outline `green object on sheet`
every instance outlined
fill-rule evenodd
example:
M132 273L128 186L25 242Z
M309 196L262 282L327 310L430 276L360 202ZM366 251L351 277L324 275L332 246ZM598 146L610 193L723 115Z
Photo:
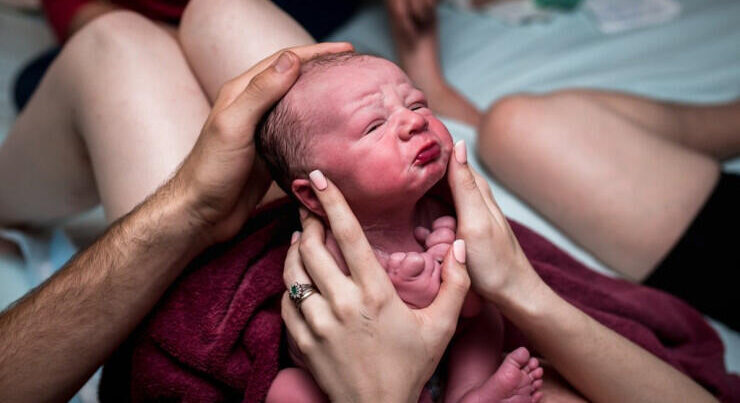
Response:
M572 10L578 6L581 0L535 0L535 4L539 7L548 8L555 8L563 10Z

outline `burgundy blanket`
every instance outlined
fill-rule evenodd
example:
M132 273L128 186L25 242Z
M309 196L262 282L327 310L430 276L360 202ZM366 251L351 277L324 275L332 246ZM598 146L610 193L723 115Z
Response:
M200 402L224 400L254 402L263 400L283 360L281 350L283 334L279 308L280 295L284 291L282 268L291 233L298 227L296 207L283 201L259 212L233 242L212 248L192 263L139 328L117 351L105 366L100 388L101 401L175 400ZM587 268L545 239L518 223L510 222L526 254L541 277L560 295L598 321L633 341L696 380L723 401L740 401L740 377L727 373L723 360L724 348L718 336L699 313L681 301L662 292L604 276Z

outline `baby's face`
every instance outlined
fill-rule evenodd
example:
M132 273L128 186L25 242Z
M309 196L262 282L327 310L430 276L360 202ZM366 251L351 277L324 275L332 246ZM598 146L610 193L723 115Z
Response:
M391 62L373 57L366 58L314 73L320 76L297 89L294 100L296 107L308 109L310 123L309 164L320 169L337 184L355 212L372 211L380 206L388 207L416 201L444 176L452 147L452 139L446 128L428 107L424 94L413 86L407 75Z

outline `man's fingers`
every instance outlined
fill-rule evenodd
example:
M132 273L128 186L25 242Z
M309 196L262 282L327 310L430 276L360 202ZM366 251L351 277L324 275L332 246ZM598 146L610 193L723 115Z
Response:
M491 215L489 209L481 193L474 176L467 163L467 152L465 144L462 140L455 144L453 156L450 160L448 168L448 179L454 202L458 218L458 230L463 230L468 226L478 222L487 215Z
M376 257L358 221L338 188L319 171L315 170L310 173L311 186L327 216L333 234L347 263L352 276L363 288L391 286L388 277Z
M445 337L451 337L458 319L464 301L470 287L470 279L465 264L466 259L465 242L462 240L456 240L450 248L442 265L442 282L439 292L433 302L428 307L421 310L420 313L435 321L439 325L442 330L449 332Z
M214 104L214 110L223 110L233 103L236 98L244 91L255 76L272 66L281 55L283 53L287 51L294 53L299 59L301 63L319 55L334 53L338 53L355 50L353 46L350 42L326 42L315 44L295 47L281 50L262 60L251 68L243 73L224 84Z
M354 48L352 44L348 42L327 42L310 45L297 47L288 49L298 55L302 62L304 62L320 55L354 51Z
M226 126L220 132L241 135L245 133L253 133L254 129L261 118L291 87L299 76L300 66L299 57L289 51L284 51L270 67L253 77L244 90L216 119L222 119L218 122L213 121L217 126L222 125ZM253 140L253 136L249 136L249 140Z

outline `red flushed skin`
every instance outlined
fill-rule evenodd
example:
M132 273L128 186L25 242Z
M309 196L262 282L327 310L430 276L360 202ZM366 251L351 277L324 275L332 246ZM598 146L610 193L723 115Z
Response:
M309 138L307 162L310 169L319 169L339 187L361 224L384 266L389 270L388 259L395 252L410 253L408 261L413 267L393 266L395 274L413 272L413 276L389 274L400 294L406 302L415 307L426 306L435 298L440 286L440 267L424 255L426 248L414 238L413 231L417 225L432 224L416 222L418 202L432 187L444 177L453 146L452 139L447 129L428 107L425 95L415 87L405 73L394 64L386 60L368 56L355 61L311 72L296 83L287 96L290 103L302 111Z

